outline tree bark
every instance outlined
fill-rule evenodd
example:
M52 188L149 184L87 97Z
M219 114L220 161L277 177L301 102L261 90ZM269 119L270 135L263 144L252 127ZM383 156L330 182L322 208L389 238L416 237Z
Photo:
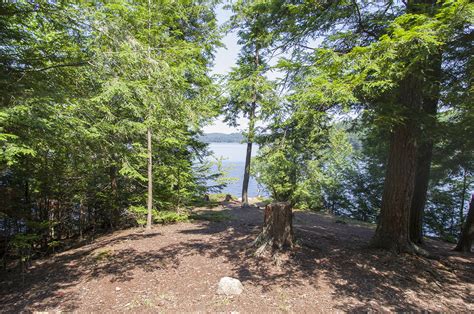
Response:
M431 161L432 157L432 149L433 145L431 141L429 143L425 143L419 147L419 152L417 158L415 174L414 192L411 204L410 213L410 238L413 243L418 244L422 244L423 240L423 220L430 174Z
M147 230L151 230L152 222L152 218L153 196L153 177L152 172L153 174L152 161L152 131L150 127L148 127L147 130L147 143L148 165L148 182L147 205L147 223L146 228Z
M110 221L110 225L111 229L117 228L119 224L119 208L117 198L118 200L117 177L117 168L114 162L109 168L109 172L111 191L111 200L110 204L111 206L110 210L111 214Z
M415 191L415 184L417 157L417 142L419 134L418 122L425 100L434 101L430 105L436 104L438 92L434 89L437 85L433 78L436 73L430 73L442 56L436 51L436 55L424 56L426 58L418 64L419 69L413 69L399 84L399 102L403 120L395 126L391 136L390 149L384 186L379 222L372 242L372 246L399 251L425 253L416 246L410 239L411 216L416 227L412 229L416 238L420 237L423 210L426 199L426 190L429 178L429 163L420 168L421 177L417 178L417 195L420 199L415 200L416 210L411 211L413 198ZM406 2L406 9L408 13L434 13L435 0L412 0Z
M432 130L436 128L437 120L436 122L437 106L439 101L441 74L441 64L442 56L439 52L428 61L429 65L426 71L427 81L425 88L423 99L422 114L422 120L419 126L421 132L419 134L419 146L417 152L417 156L414 193L411 205L410 214L410 238L413 243L418 244L422 244L423 240L423 219L426 202L430 176L430 171L432 158L433 146L434 141L432 135Z
M414 179L416 156L416 140L412 133L410 126L404 125L396 127L394 132L391 137L390 152L384 186L381 209L379 220L375 235L372 241L373 246L388 249L393 249L399 251L405 251L410 250L411 242L409 238L409 218L411 202L414 190Z
M282 251L288 249L292 249L294 246L294 235L292 223L293 214L290 202L269 203L265 208L263 230L253 244L257 246L257 255L261 254L268 249L275 251Z
M472 194L467 217L462 229L460 237L457 245L455 248L456 251L467 252L471 252L472 246L474 242L474 194Z
M250 118L249 127L249 132L247 140L247 145L246 158L244 172L244 176L242 190L242 207L247 207L249 206L248 197L248 188L250 176L250 171L251 157L253 141L252 136L253 136L254 120L254 111L255 105L253 104L252 106L252 110Z
M255 124L255 114L257 103L257 91L255 86L249 117L249 129L247 139L247 144L246 159L244 171L244 176L242 188L242 207L249 207L248 196L248 188L250 176L250 172L251 156ZM259 64L259 50L257 46L255 52L255 64L256 70L258 70Z
M152 154L152 131L151 126L147 126L147 144L148 166L148 170L147 177L148 181L147 202L147 220L146 229L151 231L152 223L152 219L153 197L153 177ZM148 48L147 55L149 60L151 56L151 45L150 41L151 41L150 35L151 31L151 0L148 0ZM148 110L149 117L151 117L152 113L151 107L149 107ZM148 84L150 80L150 76L148 72Z
M464 222L464 208L465 198L467 187L467 172L465 168L464 167L463 178L463 182L461 198L461 203L459 215L459 218L461 229L462 232L462 226Z
M382 198L381 210L379 220L375 234L372 240L372 246L402 252L406 251L411 252L414 248L413 244L410 240L409 231L409 226L411 202L414 194L417 145L416 122L414 117L421 107L422 98L421 91L421 80L414 75L409 75L400 82L399 98L399 102L405 113L402 121L395 126L391 135L389 154Z

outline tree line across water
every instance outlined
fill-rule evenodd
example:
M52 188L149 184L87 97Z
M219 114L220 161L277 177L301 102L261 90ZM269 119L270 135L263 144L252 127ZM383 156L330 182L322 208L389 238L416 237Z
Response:
M233 133L229 134L219 133L206 133L199 137L200 142L201 141L207 143L241 143L245 140L244 139L243 135L240 133Z
M226 184L220 161L215 168L207 157L210 151L200 137L204 126L221 114L234 127L241 116L248 118L247 155L242 195L243 206L248 205L247 186L251 172L266 187L275 201L288 201L294 207L331 212L378 224L372 245L398 251L418 252L426 233L452 241L467 239L458 247L468 251L473 235L472 214L466 218L473 180L474 121L472 77L473 4L466 0L352 1L235 1L225 6L233 15L224 26L217 25L215 1L151 0L147 2L110 1L81 2L29 1L1 2L0 7L0 211L1 249L4 259L27 258L36 253L53 251L71 239L137 223L148 226L185 208ZM236 31L242 48L235 66L225 78L209 73L224 31ZM251 161L252 143L260 145L259 155ZM277 72L279 79L269 80L269 72Z

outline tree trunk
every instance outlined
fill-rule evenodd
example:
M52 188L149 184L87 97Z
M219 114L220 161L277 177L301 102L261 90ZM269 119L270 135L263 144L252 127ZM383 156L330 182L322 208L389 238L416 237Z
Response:
M471 249L474 242L474 194L472 194L467 217L462 229L460 237L457 245L455 249L456 251L467 252L471 252Z
M152 132L150 127L148 127L147 130L147 143L148 165L148 184L147 207L147 223L146 228L147 230L151 230L152 222L152 218L153 196L153 180L152 169L153 171L152 164Z
M253 144L251 139L250 138L250 131L251 127L249 125L249 135L247 141L246 162L245 160L244 176L242 190L242 207L247 207L249 206L248 197L248 188L250 176L250 166L251 160L252 144Z
M424 209L426 203L430 172L432 153L432 143L425 143L420 146L416 164L414 193L411 204L410 213L410 238L413 243L420 244L423 242L423 223Z
M84 221L83 223L84 217L83 219L84 215L83 204L82 198L79 205L79 239L82 240L83 240L83 235Z
M294 248L294 236L292 222L293 215L290 203L286 202L281 202L275 203L268 204L265 208L263 230L253 244L257 246L257 255L261 254L268 249L276 250L280 251Z
M379 222L372 242L374 246L392 250L425 253L417 248L410 238L410 225L414 225L412 232L416 240L421 239L422 218L426 197L426 193L429 177L429 161L420 166L419 171L420 176L416 176L417 155L418 123L419 114L423 112L423 105L436 109L437 99L439 92L439 68L441 60L441 53L436 51L436 55L424 56L425 60L419 63L419 69L413 69L399 84L399 102L403 120L395 126L391 136L390 149L384 186ZM436 0L413 0L405 2L407 13L426 13L431 14L435 13ZM431 148L429 147L424 153L431 155ZM416 189L416 200L412 200ZM412 210L412 201L416 207Z
M459 215L459 218L461 229L462 232L462 227L464 220L464 208L465 198L467 187L467 172L465 168L464 167L463 178L463 182L461 198L461 203Z
M399 98L400 104L405 113L404 120L395 126L391 135L389 155L382 198L381 210L378 225L372 243L374 247L382 248L391 250L412 252L414 248L409 236L409 229L410 211L414 190L417 145L416 144L417 136L415 116L421 107L421 80L413 75L409 75L400 83Z
M248 196L248 188L250 176L250 172L251 156L255 124L255 114L257 102L257 92L255 87L249 117L249 129L247 139L247 146L245 167L244 172L244 176L242 188L242 207L249 207ZM257 46L255 53L255 66L258 70L259 62L259 51Z
M146 229L151 231L152 221L153 195L153 177L152 154L152 131L151 126L147 126L147 144L148 166L148 171L147 176L148 182L147 205L147 220ZM151 58L151 45L150 41L151 25L151 0L148 0L148 47L147 52L149 61ZM152 115L152 111L150 106L148 109L149 119ZM150 76L148 72L148 84L150 80Z
M428 60L429 64L426 73L427 79L425 85L426 90L424 91L422 111L422 120L419 126L421 132L419 134L419 145L417 153L417 160L416 165L414 193L411 205L410 214L410 238L413 243L417 244L421 244L423 240L423 219L426 202L430 176L430 172L433 148L433 140L432 135L437 123L436 119L437 107L439 101L441 74L441 66L442 54L438 53Z
M120 216L119 212L120 212L117 199L118 199L117 182L117 168L114 163L113 165L109 167L109 173L111 189L111 206L110 211L112 215L110 218L110 224L112 229L117 228L119 224L119 216Z

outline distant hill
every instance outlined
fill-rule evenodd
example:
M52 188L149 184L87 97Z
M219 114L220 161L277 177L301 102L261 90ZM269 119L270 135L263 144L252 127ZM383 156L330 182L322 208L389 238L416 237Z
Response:
M242 134L240 133L233 133L229 134L219 133L208 133L201 136L200 135L200 140L206 143L241 143L243 139L244 139Z

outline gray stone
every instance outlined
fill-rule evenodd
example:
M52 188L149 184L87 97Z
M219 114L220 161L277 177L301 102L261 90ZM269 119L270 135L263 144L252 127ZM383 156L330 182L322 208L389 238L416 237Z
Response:
M221 278L218 284L217 293L221 295L238 295L242 293L243 291L243 286L241 282L237 279L229 277L225 277Z

